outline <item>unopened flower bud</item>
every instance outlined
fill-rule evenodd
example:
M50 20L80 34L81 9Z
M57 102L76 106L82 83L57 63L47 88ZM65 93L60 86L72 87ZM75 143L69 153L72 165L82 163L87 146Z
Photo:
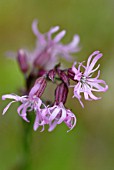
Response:
M27 57L25 53L21 48L18 52L18 54L17 58L20 68L23 73L26 73L27 72L29 68L27 60Z
M48 74L48 78L52 80L53 82L54 80L54 78L56 74L56 71L53 69L49 71Z
M65 72L58 69L57 72L62 81L68 86L69 86L69 78L67 74Z
M68 92L68 88L65 83L62 83L58 85L55 91L55 100L56 104L58 104L62 102L64 105L65 103L67 98Z

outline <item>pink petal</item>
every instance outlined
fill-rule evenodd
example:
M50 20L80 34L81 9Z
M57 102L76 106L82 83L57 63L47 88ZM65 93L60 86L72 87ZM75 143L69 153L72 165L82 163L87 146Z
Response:
M54 120L61 110L61 109L57 107L58 108L55 108L50 117L49 120L52 121ZM51 110L51 109L50 108L50 110Z
M66 109L60 109L62 110L62 114L60 118L57 123L58 124L62 123L66 117Z
M90 80L90 82L87 83L91 86L91 89L92 91L104 92L108 90L108 85L106 85L105 81L102 80L95 80L92 82L92 80ZM104 85L104 87L102 85ZM101 83L99 84L99 83ZM100 85L100 84L102 84Z
M44 125L42 125L42 128L40 132L43 132L44 130Z
M11 104L15 102L16 101L13 101L9 103L4 109L2 113L3 116L7 111L11 105Z
M26 109L27 111L27 106L24 105L26 104L22 104L18 107L17 111L20 117L21 117L27 122L31 122L25 117L27 116Z
M39 85L38 83L34 85L30 91L29 94L30 97L33 97L40 87L40 83Z
M50 126L48 130L50 133L57 125L58 120L53 120L55 121L48 126Z
M27 118L27 107L24 107L22 110L21 116L26 122L30 122Z
M59 30L59 26L54 26L56 27L52 27L47 34L48 38L48 41L51 41L52 38L52 34L58 31Z
M76 121L77 122L75 115L73 118L72 116L73 121L73 125L70 126L72 127L68 130L66 131L68 132L72 130L76 125Z
M80 41L80 37L78 35L74 35L72 42L71 42L67 45L65 47L67 50L72 52L72 51L76 52L80 49L76 47L78 46L76 45L78 45Z
M74 96L72 97L76 97L79 101L82 107L84 108L83 102L81 101L81 97L80 93L82 92L81 85L80 81L79 84L78 82L76 86L75 84L74 91Z
M75 66L77 63L76 61L73 63L72 70L76 75L78 71Z
M84 75L87 76L92 72L94 72L92 70L96 63L102 56L102 54L100 52L99 54L95 56L91 63L91 64L90 63L90 58L91 60L94 55L91 55L88 60L89 60L87 63L87 66L85 70ZM88 66L88 62L90 64L90 66L89 64ZM95 70L96 70L96 69L95 68Z
M87 67L89 67L92 57L100 53L100 51L96 51L92 53L89 57L87 63Z
M58 31L59 30L59 26L54 26L56 27L52 27L49 32L51 34L52 34Z
M67 115L65 121L64 121L66 125L70 128L67 132L68 132L73 129L76 124L76 117L71 111L67 109Z
M98 100L102 98L100 97L96 97L95 94L94 96L92 92L90 92L89 95L90 96L92 100Z
M2 100L9 99L14 99L16 101L20 101L21 99L21 97L14 94L7 94L2 96Z
M35 19L32 24L32 29L34 34L38 37L38 41L40 41L40 44L45 45L46 43L46 41L44 35L40 33L37 26L38 22L36 19Z
M36 131L38 129L39 125L39 117L37 112L36 115L35 121L33 127L34 131Z
M57 43L65 36L66 32L64 29L63 31L62 31L55 36L54 41L56 43Z

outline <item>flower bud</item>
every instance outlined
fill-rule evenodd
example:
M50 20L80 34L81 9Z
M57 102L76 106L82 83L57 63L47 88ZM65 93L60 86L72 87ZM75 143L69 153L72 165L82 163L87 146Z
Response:
M65 72L58 69L57 72L62 81L68 86L69 86L69 78Z
M58 104L62 102L64 105L65 103L67 98L68 92L68 88L65 83L62 83L58 85L55 91L55 100L56 104Z
M48 74L48 78L52 80L53 82L54 80L54 78L56 74L56 71L53 69L49 71Z
M27 60L27 57L25 53L21 48L18 52L18 56L17 57L18 63L22 72L25 73L27 72L29 68Z

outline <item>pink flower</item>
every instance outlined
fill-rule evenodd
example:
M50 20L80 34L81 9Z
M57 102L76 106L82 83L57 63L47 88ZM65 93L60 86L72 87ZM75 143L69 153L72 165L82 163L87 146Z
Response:
M37 130L39 126L42 126L42 130L40 131L44 131L44 127L46 124L50 126L49 127L48 131L50 132L56 128L57 124L61 124L63 122L67 125L70 130L66 131L68 132L73 129L76 124L76 118L74 114L68 109L65 108L62 102L58 105L55 104L55 105L51 107L46 107L40 110L40 112L37 112L36 117L34 124L34 128L35 132Z
M27 112L31 112L32 111L37 112L35 113L41 112L41 109L40 109L43 104L45 106L40 98L40 97L42 94L46 86L45 78L41 77L37 79L34 85L31 90L30 89L29 95L21 96L21 97L15 94L7 94L2 96L2 100L9 99L13 99L13 101L12 101L7 105L3 111L3 115L4 115L11 105L12 103L17 102L21 102L21 104L18 108L17 111L20 117L21 116L25 121L29 122L29 120L27 118Z
M73 40L68 44L64 45L61 43L61 39L65 36L66 32L67 31L63 30L58 33L59 29L60 29L59 26L52 27L49 31L43 34L41 33L40 32L37 26L38 22L37 20L34 20L32 24L32 29L37 38L36 42L36 46L34 50L32 51L27 50L29 49L20 49L18 52L18 56L16 53L12 52L7 52L7 54L6 55L12 58L15 58L17 55L17 60L20 68L23 73L27 75L31 73L29 72L36 72L36 68L40 69L41 68L45 69L49 69L53 68L59 61L57 60L62 57L63 58L66 60L71 61L72 57L72 54L77 52L80 51L79 43L80 39L78 35L74 35ZM56 33L58 34L56 34L54 38L52 38L53 34L55 34Z
M56 103L54 106L47 108L47 113L49 118L48 119L49 127L48 131L52 131L57 125L57 124L61 124L63 122L67 125L70 130L72 130L76 124L76 118L74 114L69 110L65 108L62 102L60 103L58 104L60 105L56 105Z
M44 131L44 127L46 123L47 125L49 121L48 120L47 118L46 120L46 113L47 115L46 111L46 107L43 109L38 109L36 112L36 116L33 127L34 131L35 131L40 127L38 126L42 126L42 128L41 132Z
M21 102L21 104L18 108L17 111L20 117L21 116L25 121L29 122L29 120L27 118L27 112L35 111L39 110L42 104L42 103L41 99L35 96L31 98L30 96L23 96L21 97L14 94L7 94L2 96L2 100L9 99L13 99L13 101L8 104L3 111L2 115L3 114L4 115L11 105L12 103L17 102Z
M58 61L58 57L62 57L70 61L72 59L71 54L74 53L78 52L81 49L78 46L80 39L78 35L75 35L73 38L72 42L66 45L64 45L60 42L63 37L65 36L66 32L65 30L64 30L60 32L52 39L52 35L58 31L59 30L59 26L52 27L48 32L43 34L39 32L39 28L38 30L37 25L38 21L36 20L34 20L32 25L32 29L37 38L36 45L36 47L33 53L32 52L32 57L34 61L33 62L35 66L42 66L46 68L49 68L54 66Z
M73 75L73 80L77 82L77 84L70 87L74 87L74 96L72 97L76 97L79 101L81 104L83 108L84 106L81 100L81 93L85 94L84 95L85 100L96 100L101 99L101 97L97 97L92 93L95 92L103 92L107 91L108 87L104 80L98 79L100 75L100 71L99 69L98 73L96 77L93 77L94 72L97 71L100 65L100 63L95 69L94 67L96 63L102 56L102 55L99 51L95 51L90 55L88 59L86 67L85 65L84 67L83 63L79 63L79 64L78 68L75 67L76 63L76 62L73 64L72 69L72 73L74 74L71 74L71 69L70 71L70 75ZM82 73L81 68L81 66L84 70Z

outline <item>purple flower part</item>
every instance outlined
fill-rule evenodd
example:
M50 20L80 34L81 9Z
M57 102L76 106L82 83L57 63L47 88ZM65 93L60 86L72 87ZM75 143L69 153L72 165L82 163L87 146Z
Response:
M56 49L56 53L57 53L62 57L69 61L70 61L74 58L72 58L72 53L76 53L80 51L79 43L80 41L80 37L78 35L74 35L72 42L66 45L60 44L58 44L58 48Z
M39 114L37 113L36 112L36 116L33 127L34 131L36 131L38 129L40 120L39 118Z
M43 77L38 77L40 78L36 79L35 83L30 92L29 91L29 96L31 96L31 97L35 95L35 96L40 97L41 97L46 87L47 83L45 78Z
M52 27L48 32L44 33L40 33L40 32L37 26L38 22L37 20L34 20L32 24L32 29L37 38L36 45L35 49L32 51L27 50L29 49L21 49L24 53L26 56L26 63L23 64L22 67L23 65L22 71L24 68L24 73L26 70L29 75L31 71L32 73L36 68L45 69L50 69L54 67L58 62L59 58L61 58L61 57L69 61L70 61L74 58L72 58L72 54L77 52L80 51L79 45L80 39L78 35L74 35L73 39L70 43L65 45L61 43L62 38L65 36L66 32L67 31L63 30L59 32L58 33L56 32L60 30L59 26ZM16 54L12 52L8 52L6 55L13 58L16 58L17 54ZM56 33L57 33L54 38L51 36Z
M52 34L56 33L59 29L59 27L57 26L51 28L48 32L44 34L40 33L38 28L37 27L38 21L36 20L34 20L32 25L32 29L34 33L37 37L36 49L34 51L32 55L34 60L34 64L37 65L41 65L42 67L49 68L53 66L58 62L58 58L59 56L65 58L66 60L70 60L72 59L71 54L79 51L80 50L78 46L80 39L78 35L75 35L71 43L70 43L66 45L62 45L64 44L60 43L61 39L65 36L66 32L65 30L64 30L60 32L52 39Z
M35 84L32 88L29 93L29 97L31 97L32 98L38 91L40 87L40 84L36 83L38 84Z
M24 121L25 120L26 122L30 122L29 121L27 118L27 108L29 107L28 103L26 106L26 103L21 104L18 108L17 111L20 117L22 117Z
M59 76L64 83L68 86L69 86L69 78L67 74L63 71L59 69L57 69L58 76Z
M2 100L9 99L13 99L15 101L10 102L4 109L2 113L4 115L11 105L12 103L24 100L26 97L27 96L23 96L21 97L17 95L13 94L7 94L2 96Z
M49 107L48 110L49 114L50 112L49 121L49 128L48 130L49 132L53 130L57 125L57 124L61 124L62 122L66 122L65 123L70 129L71 130L73 129L76 124L76 118L74 114L69 110L64 107L63 103L58 104L60 105L54 105L53 107Z
M71 129L66 132L68 132L74 128L76 124L77 120L76 121L76 116L69 110L67 108L67 112L66 119L63 121L67 124L66 125Z
M39 88L39 84L35 84L31 90L28 96L24 96L20 97L20 96L14 94L10 94L4 95L2 96L2 100L9 99L13 99L13 101L8 104L3 111L2 115L3 114L4 115L11 105L12 103L17 102L21 102L21 104L18 108L17 111L20 117L21 116L25 121L29 122L29 120L27 118L27 112L35 111L36 112L40 111L40 108L42 104L44 105L39 97L36 96L36 94Z
M29 70L29 67L26 54L25 53L21 48L18 52L17 60L20 68L21 70L24 74L28 72L27 71Z
M33 32L37 37L39 40L40 44L38 45L46 45L46 41L44 35L40 33L38 27L37 28L38 21L36 20L34 20L32 24L32 28Z
M47 75L49 79L53 82L56 75L56 71L53 69L49 70L49 71Z
M22 99L28 96L23 96L21 97L15 94L7 94L2 96L2 100L9 99L14 99L15 101L19 101L24 100Z
M95 68L94 67L96 63L103 56L102 53L100 53L99 51L96 51L94 52L89 56L84 74L84 76L90 76L91 73L95 72L96 70L98 70L99 66L100 66L100 64ZM92 60L92 58L94 59ZM94 58L93 57L94 57ZM94 69L93 68L94 68Z
M55 103L58 104L62 102L64 105L67 99L68 93L68 88L65 83L62 83L58 85L55 91Z
M35 132L37 130L39 126L42 126L42 128L41 132L45 130L44 129L45 122L42 117L41 112L42 111L37 111L36 114L36 116L33 128Z
M40 127L38 126L42 126L42 128L41 132L44 131L44 126L47 124L49 124L49 119L50 113L48 112L48 108L46 107L42 109L40 109L40 110L36 112L36 116L33 128L35 131Z
M76 63L73 64L72 69L73 73L75 74L74 76L74 80L77 81L77 84L70 87L74 87L74 96L72 97L76 97L79 101L83 108L84 106L81 100L81 93L85 94L84 95L85 100L97 100L102 98L100 97L96 97L93 93L94 91L99 92L106 92L108 90L108 86L104 80L98 79L100 75L100 69L98 72L97 76L93 78L94 77L92 77L95 71L97 71L100 65L98 65L95 69L94 67L96 63L102 56L102 55L99 51L95 51L90 55L88 59L87 64L88 65L84 66L83 63L79 63L78 69L75 68ZM81 67L83 67L84 71L82 74L81 69L80 71Z
M68 78L72 79L73 81L74 79L75 74L72 70L72 68L69 68L67 72L68 74Z
M75 65L78 63L76 62L75 61L72 67L72 71L75 75L74 76L74 80L80 81L81 77L82 77L82 73L81 73L80 69L82 65L82 63L79 64L78 69L76 69Z

